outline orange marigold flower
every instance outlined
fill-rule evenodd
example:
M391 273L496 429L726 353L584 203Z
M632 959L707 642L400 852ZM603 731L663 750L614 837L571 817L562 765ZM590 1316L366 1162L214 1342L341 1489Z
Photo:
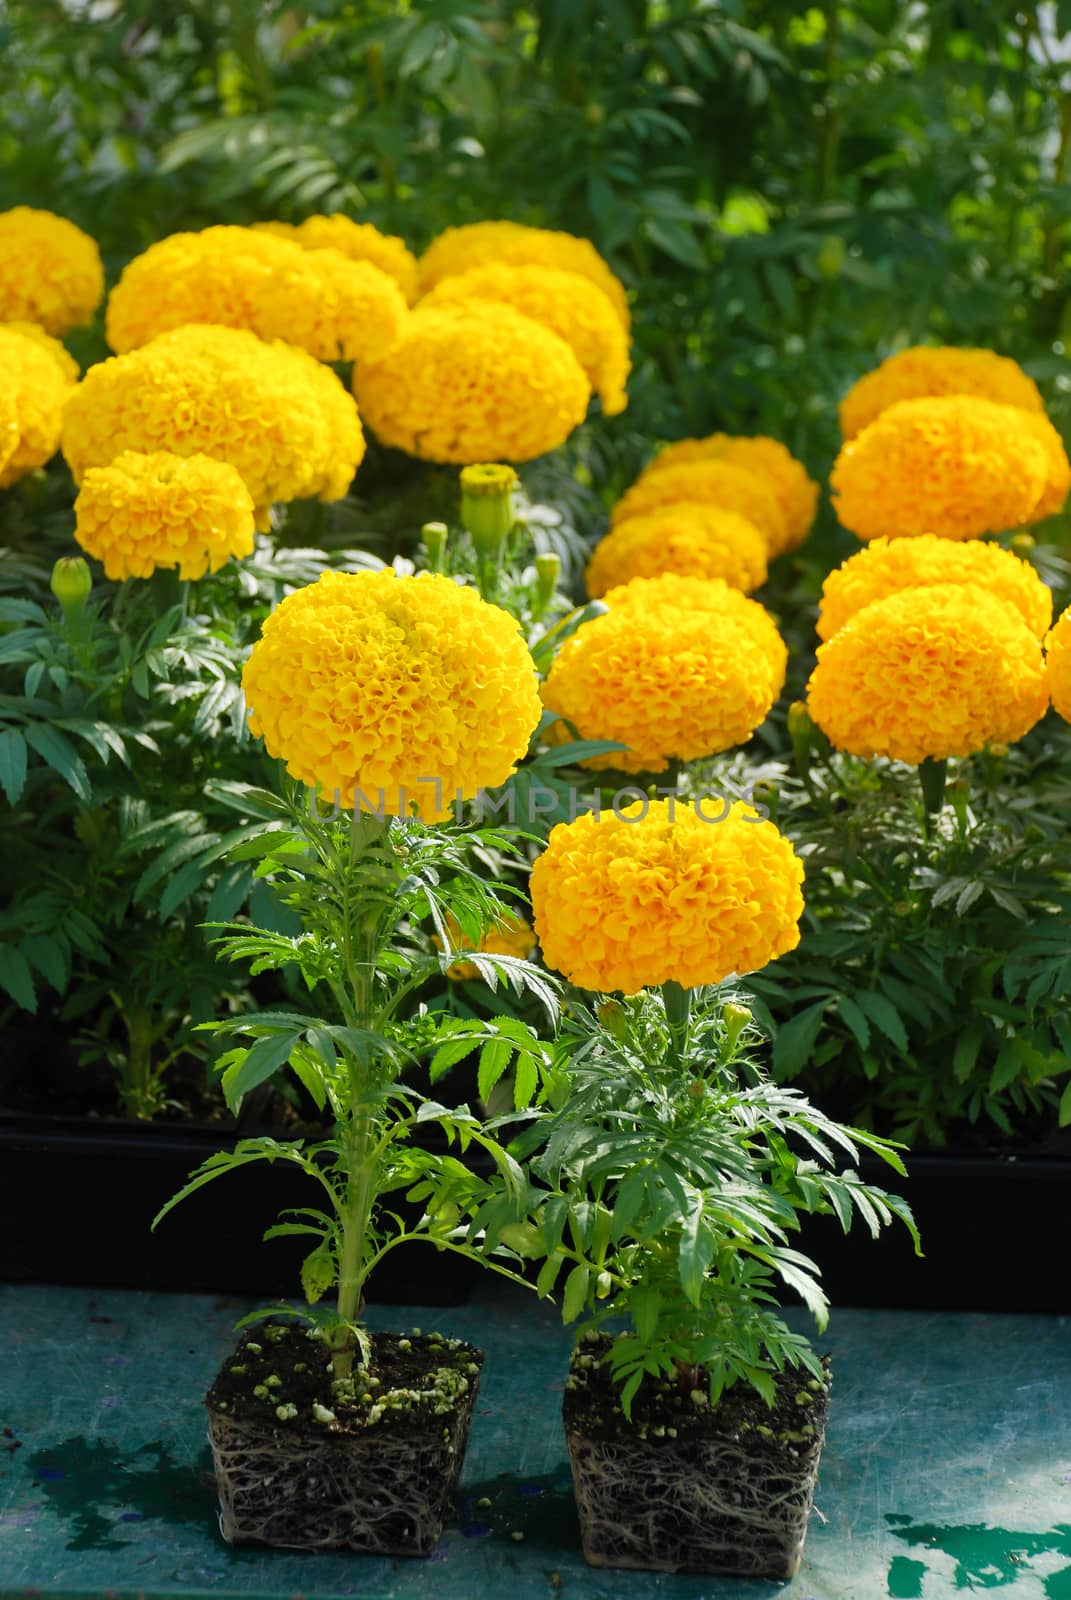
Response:
M680 501L618 523L596 546L585 573L589 596L599 599L608 589L628 583L634 577L654 578L668 572L687 577L723 579L733 588L749 593L765 581L767 574L766 540L752 522L735 512L699 502Z
M1047 416L1042 413L1022 410L1020 414L1021 420L1032 436L1041 443L1046 453L1047 471L1045 487L1028 520L1032 524L1062 512L1071 488L1071 465L1062 438Z
M766 539L768 552L784 546L787 526L784 513L772 489L751 471L724 460L706 460L668 466L636 481L613 508L610 521L613 526L637 516L647 514L682 501L697 502L738 513L757 527Z
M78 377L78 366L60 343L34 324L14 322L0 325L0 371L8 403L8 418L2 441L7 447L0 465L0 489L5 487L49 461L59 446L64 407ZM18 432L13 442L11 435L12 420Z
M120 354L141 346L157 335L193 322L247 329L266 339L281 338L324 361L374 359L386 354L399 335L408 314L405 299L395 280L367 261L351 261L335 249L310 249L266 232L222 224L199 233L177 233L158 242L128 264L109 298L106 323L109 345Z
M975 584L1011 606L1038 639L1044 636L1052 621L1052 592L1028 562L994 544L979 541L955 542L929 535L913 539L875 539L825 578L820 603L817 631L821 640L828 640L864 607L899 591L958 583Z
M248 490L234 466L199 454L184 458L163 451L147 455L124 451L108 466L88 469L75 504L75 538L84 551L102 561L108 579L147 578L158 568L178 568L180 579L197 579L209 570L216 571L230 558L251 555L254 545L254 505Z
M841 523L863 540L935 534L945 538L968 539L1013 528L1030 521L1049 481L1048 452L1031 430L1022 410L969 395L903 401L891 406L840 451L831 476L834 506Z
M808 710L835 747L860 756L883 756L913 764L969 754L989 744L1010 744L1023 737L1045 712L1048 699L1040 642L1012 606L975 584L945 584L896 592L861 609L818 650L817 664L808 686Z
M1046 662L1046 680L1053 707L1062 719L1071 722L1071 607L1068 607L1060 616L1045 640Z
M784 514L785 532L783 541L767 550L770 557L795 549L805 540L814 522L819 496L819 485L810 478L805 468L780 441L766 436L737 436L715 433L707 437L682 440L664 447L645 470L641 480L672 466L707 460L723 460L752 472L765 481L776 497Z
M788 839L747 805L707 797L698 816L692 807L678 800L640 801L616 813L584 816L553 828L547 848L536 860L530 881L535 924L545 961L578 986L598 992L634 992L672 981L687 987L718 983L733 973L755 972L799 944L798 922L803 910L803 868Z
M589 768L654 773L664 770L672 759L688 760L715 754L745 741L765 718L783 686L788 651L765 609L722 581L670 576L635 580L606 594L608 612L580 626L559 650L542 691L546 707L575 727L581 739L617 741L628 748L588 759Z
M21 206L0 213L0 322L25 321L38 324L50 335L60 335L75 326L89 323L104 293L104 274L99 250L94 240L71 222L48 211Z
M344 494L365 451L356 405L334 373L301 350L282 343L266 344L249 331L193 324L157 337L141 348L93 366L69 399L63 419L63 450L77 482L90 467L108 465L124 450L148 454L161 450L184 456L202 454L231 463L242 476L256 504L260 526L272 502L315 496L329 501Z
M253 732L263 737L269 754L285 761L290 775L349 806L406 816L413 806L427 822L448 818L458 795L465 799L507 780L524 754L541 713L533 662L514 619L474 591L440 575L400 576L390 569L352 574L327 571L314 584L288 595L268 618L242 675Z
M1035 383L1015 361L985 349L919 346L906 349L886 359L880 366L856 381L838 408L843 439L851 439L891 406L903 400L954 395L971 395L1034 412L1044 412L1043 400Z
M455 917L448 913L445 920L451 949L474 949L482 953L511 956L521 959L530 958L536 943L535 931L522 916L504 912L500 919L487 930L475 945L463 934ZM474 980L480 977L480 970L473 962L460 959L451 963L445 974L452 981ZM439 949L443 949L443 942L436 936L433 941Z
M381 441L422 459L465 465L487 461L524 462L559 446L585 416L590 392L588 380L567 343L545 327L504 304L468 301L413 311L401 340L384 361L356 364L352 382L364 419Z
M576 273L539 265L516 265L494 262L444 279L424 298L423 307L470 300L490 300L507 304L559 335L572 349L593 390L599 394L606 415L620 414L627 406L626 386L630 367L628 337L610 299L592 281Z
M566 233L523 225L507 221L488 221L449 228L437 237L419 261L421 290L426 293L445 278L494 261L517 265L540 265L558 268L588 278L607 294L627 331L629 327L629 309L624 287L589 241Z
M268 232L287 239L307 250L334 249L352 261L367 261L395 279L410 306L416 300L418 293L417 261L401 237L383 233L370 223L358 223L341 214L311 216L298 225L275 222L253 223L253 230Z

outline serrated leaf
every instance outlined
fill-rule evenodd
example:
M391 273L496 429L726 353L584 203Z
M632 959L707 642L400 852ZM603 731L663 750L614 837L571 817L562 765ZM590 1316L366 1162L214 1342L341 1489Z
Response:
M37 1011L37 997L30 967L20 950L14 944L0 944L0 985L22 1009L32 1012Z
M300 1036L294 1032L287 1032L258 1039L255 1044L239 1056L234 1052L228 1053L235 1057L223 1072L221 1083L228 1107L234 1111L245 1094L267 1080L287 1061L296 1041Z
M0 784L9 803L13 805L17 803L24 789L27 772L27 746L22 734L15 729L5 729L0 735Z
M577 1319L585 1308L590 1278L589 1268L579 1263L572 1269L567 1277L563 1296L562 1313L562 1323L567 1325Z
M478 1093L480 1098L486 1102L495 1086L503 1075L514 1054L514 1045L507 1039L497 1037L486 1041L480 1051L478 1074Z
M900 1051L907 1053L909 1046L907 1034L899 1013L893 1003L883 995L871 990L857 990L855 994L855 1000L870 1020Z
M308 1302L314 1305L330 1289L335 1279L334 1253L329 1243L324 1241L304 1259L300 1271L302 1287Z
M63 734L46 724L28 724L25 730L25 739L46 764L66 782L80 799L88 801L92 794L86 770L71 741Z

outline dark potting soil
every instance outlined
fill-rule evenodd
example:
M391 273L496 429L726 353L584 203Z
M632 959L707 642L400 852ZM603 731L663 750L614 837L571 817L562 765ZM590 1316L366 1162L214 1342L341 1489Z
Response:
M318 1330L299 1323L268 1321L245 1331L232 1357L226 1361L205 1399L210 1410L225 1412L235 1420L322 1440L329 1435L357 1438L368 1433L398 1437L424 1435L434 1419L454 1410L477 1383L484 1358L483 1352L464 1341L415 1330L409 1335L378 1333L370 1335L371 1351L368 1366L354 1366L352 1382L341 1395L332 1382L330 1354Z
M771 1409L751 1386L739 1381L711 1407L705 1377L692 1392L672 1380L645 1378L631 1404L631 1421L626 1419L604 1358L613 1342L607 1335L588 1336L574 1351L563 1401L563 1417L566 1429L599 1441L675 1439L678 1446L687 1441L729 1440L735 1442L754 1441L755 1449L793 1459L823 1435L828 1410L831 1381L828 1358L822 1358L827 1377L824 1385L804 1368L773 1375L776 1402Z

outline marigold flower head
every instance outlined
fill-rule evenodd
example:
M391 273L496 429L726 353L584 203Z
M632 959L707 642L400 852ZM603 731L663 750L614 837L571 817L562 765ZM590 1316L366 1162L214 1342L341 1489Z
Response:
M1060 717L1071 723L1071 607L1068 607L1060 616L1045 640L1047 686L1053 707Z
M104 293L104 277L100 253L94 240L71 222L48 211L21 206L0 213L0 321L26 321L37 323L49 334L60 335L75 326L89 323Z
M768 553L785 547L787 525L785 514L772 489L750 470L725 460L702 460L671 465L640 478L613 508L611 522L612 527L635 516L647 514L682 501L697 502L738 513L758 528L766 540Z
M1049 475L1047 449L1031 431L1023 410L970 396L959 395L903 401L891 406L841 449L831 476L834 506L841 523L863 540L884 536L894 538L934 534L945 538L968 539L1017 527L1031 518L1044 493Z
M257 508L259 526L272 502L317 496L328 501L344 494L365 451L356 407L335 374L301 350L281 343L266 344L249 331L193 324L162 335L137 350L107 360L90 369L67 403L63 425L63 451L78 482L90 467L108 465L124 450L148 454L163 450L184 456L202 454L231 463L242 476Z
M505 912L501 918L488 929L475 945L463 934L455 917L448 913L445 920L451 947L455 949L475 949L482 953L511 956L521 959L529 958L536 944L535 931L522 916ZM456 960L449 967L445 975L452 981L474 980L480 977L479 968L470 961ZM442 950L442 941L436 937L433 942Z
M611 301L602 289L580 274L542 265L511 265L498 261L445 278L423 299L424 307L470 300L491 300L507 304L559 335L569 345L586 374L592 389L600 395L605 414L617 415L627 407L626 387L630 366L628 336Z
M584 816L553 828L547 848L536 860L530 881L535 925L546 963L578 986L598 992L635 992L671 981L690 987L718 983L731 974L757 971L798 944L804 870L789 840L747 805L707 797L700 814L680 800L639 801L617 813Z
M608 589L628 583L633 578L653 578L668 572L687 577L724 579L732 588L748 593L763 584L767 575L766 539L751 521L735 512L699 502L680 501L618 523L596 546L585 573L589 596L599 599Z
M574 725L582 739L618 741L629 748L590 758L588 768L654 773L664 770L671 759L690 760L720 752L746 740L767 715L783 685L788 652L765 609L722 581L668 575L650 579L637 578L605 595L608 612L580 626L559 650L542 691L546 707ZM551 738L565 737L561 728Z
M706 437L679 441L661 450L642 475L642 479L673 466L707 460L723 460L747 470L764 480L779 502L785 519L784 540L769 547L770 557L797 548L806 538L815 520L820 486L810 478L805 468L780 441L766 436L737 436L715 433Z
M15 322L0 324L0 382L7 397L7 426L0 429L0 489L44 464L54 455L59 445L64 407L77 379L78 367L64 347L35 324ZM12 421L16 431L12 440Z
M494 261L515 265L539 265L558 268L590 279L608 296L627 332L631 323L625 288L589 241L566 233L499 220L448 228L434 240L418 263L422 293L426 293L445 278Z
M1021 422L1033 437L1041 443L1046 453L1046 481L1043 491L1028 520L1032 524L1062 512L1071 488L1071 465L1061 436L1045 414L1021 409L1019 414Z
M827 641L864 607L899 591L957 583L975 584L1011 606L1037 638L1042 638L1052 623L1052 592L1028 562L992 543L977 541L961 543L929 535L907 540L876 539L826 576L821 596L817 629L820 638Z
M903 590L875 601L858 612L818 650L817 664L808 686L808 709L835 747L862 756L881 755L912 764L970 754L988 744L1010 744L1023 737L1045 712L1048 698L1040 642L1013 607L976 583L955 583Z
M892 405L903 400L954 395L971 395L1034 412L1044 412L1043 400L1035 383L1016 362L987 349L919 346L902 350L859 379L842 400L839 411L843 439L852 439Z
M266 339L281 338L324 361L374 359L386 354L399 335L407 314L405 298L394 279L369 262L349 260L336 249L309 249L264 231L225 225L194 233L176 233L156 243L127 265L109 298L106 321L108 342L120 354L141 346L160 333L194 322L247 329Z
M466 465L486 461L523 462L558 447L585 416L590 392L588 381L571 349L559 336L506 304L467 302L414 310L398 344L384 361L360 363L354 369L353 384L363 418L381 441L425 460Z
M352 261L367 261L392 277L401 289L408 304L413 304L418 294L417 261L401 237L383 233L370 223L358 223L341 214L311 216L298 225L275 222L253 223L253 230L268 232L287 239L307 250L334 249Z
M12 389L5 387L0 389L0 476L14 454L20 439L17 409Z
M252 730L263 737L270 755L285 760L289 774L344 804L376 811L381 797L387 814L406 815L413 804L427 822L449 817L457 795L467 798L505 781L525 752L541 714L534 665L513 617L440 574L402 577L389 570L353 574L325 571L316 583L288 595L267 620L242 675Z
M178 568L180 579L199 579L207 570L216 571L230 558L251 555L254 545L254 508L250 494L235 467L200 454L182 458L164 451L146 455L125 451L108 466L88 469L75 504L75 539L87 553L101 560L109 579L148 578L156 568Z

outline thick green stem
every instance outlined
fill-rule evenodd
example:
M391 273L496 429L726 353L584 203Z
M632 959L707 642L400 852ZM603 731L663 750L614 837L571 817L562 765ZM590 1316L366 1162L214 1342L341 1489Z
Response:
M354 1143L349 1155L347 1204L341 1220L342 1239L337 1306L340 1323L339 1344L332 1355L332 1370L334 1379L345 1379L351 1377L356 1349L356 1339L351 1331L362 1308L363 1269L366 1255L365 1247L374 1189L370 1142L370 1128L366 1118L362 1117L357 1128Z
M944 760L934 760L927 758L920 763L918 770L924 805L924 827L928 833L930 819L938 815L943 807L948 763Z
M673 981L662 984L662 996L670 1031L670 1059L681 1065L685 1057L692 998L692 991Z
M152 1060L152 1017L147 1009L139 1007L127 1014L126 1025L128 1040L127 1062L122 1098L127 1115L134 1118L147 1119L151 1112Z

